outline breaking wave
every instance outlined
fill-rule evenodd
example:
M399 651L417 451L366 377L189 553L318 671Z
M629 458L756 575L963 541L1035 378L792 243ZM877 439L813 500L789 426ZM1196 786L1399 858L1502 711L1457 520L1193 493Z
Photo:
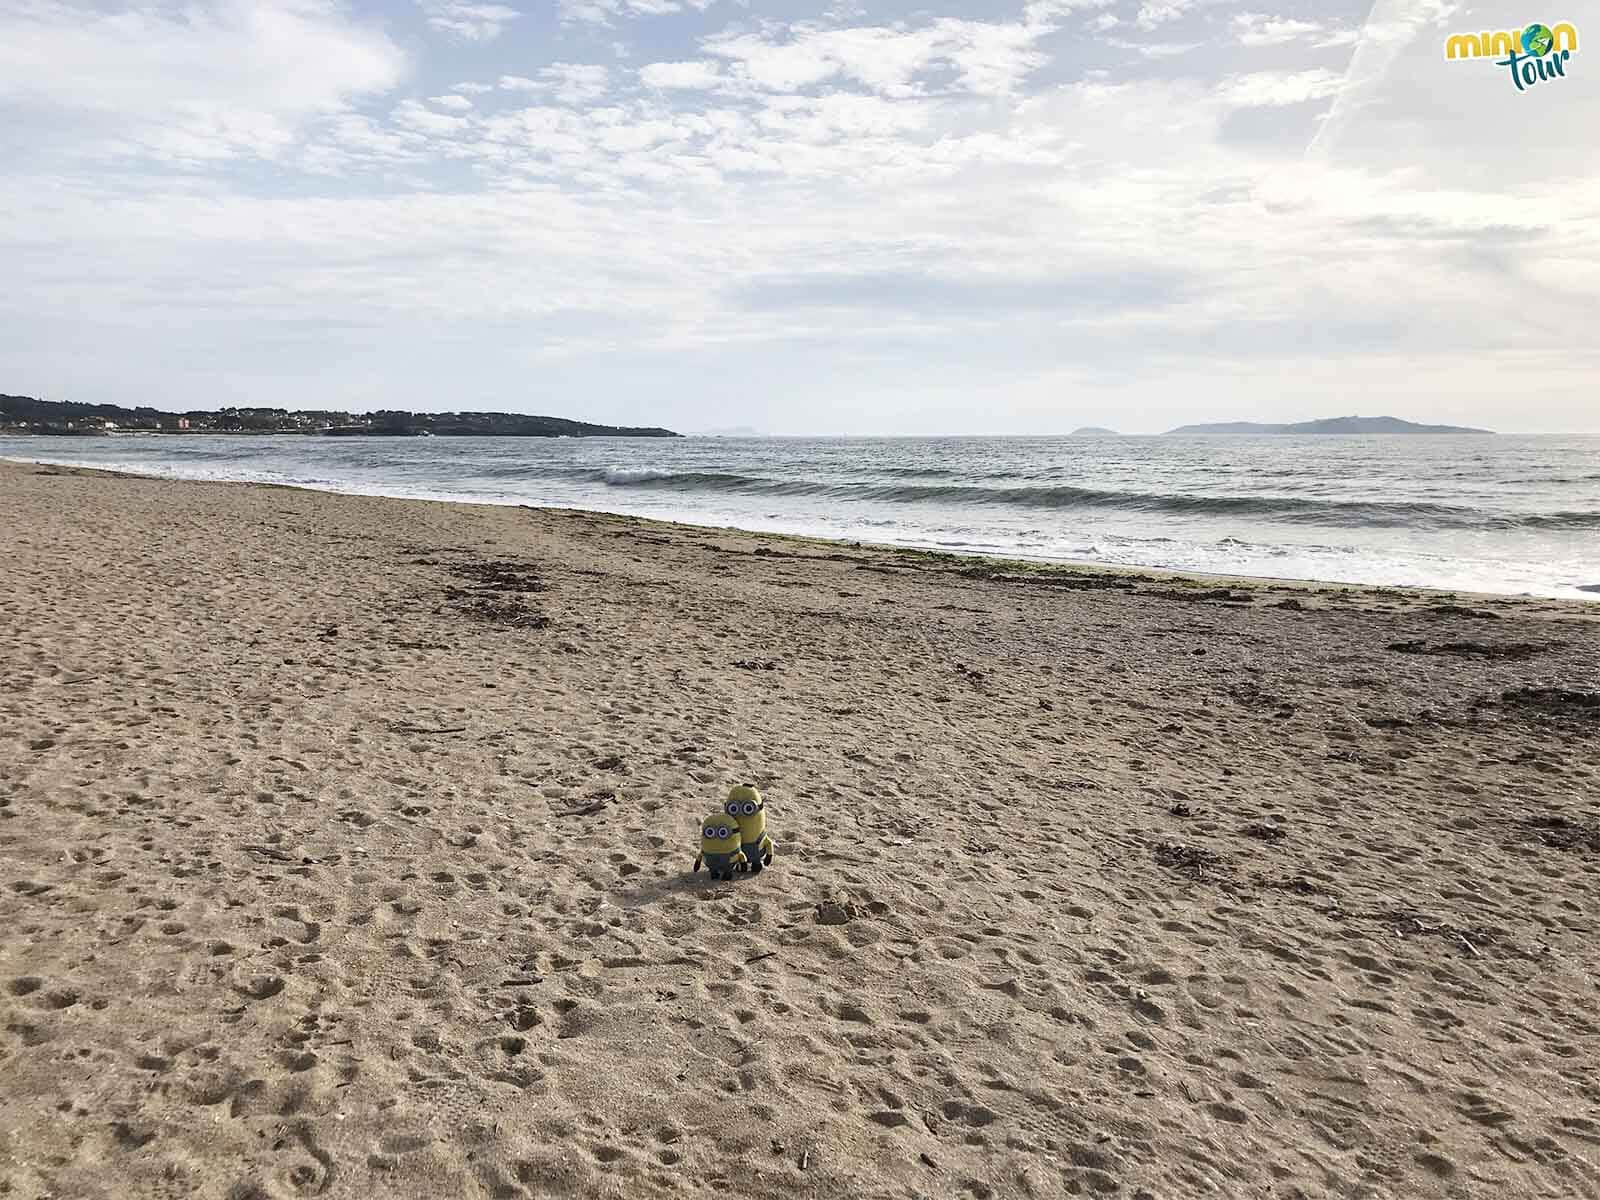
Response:
M1066 485L999 487L967 484L831 482L734 473L609 467L604 469L574 468L560 472L561 477L598 483L614 488L686 493L718 493L752 496L814 496L840 501L982 505L1048 510L1117 510L1178 515L1251 517L1299 524L1383 527L1579 529L1600 528L1600 512L1511 513L1457 505L1417 502L1392 502L1283 496L1251 496L1107 490Z

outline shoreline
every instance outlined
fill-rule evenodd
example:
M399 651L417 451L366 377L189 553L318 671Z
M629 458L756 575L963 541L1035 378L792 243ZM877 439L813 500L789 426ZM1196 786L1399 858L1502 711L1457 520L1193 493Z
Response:
M171 482L284 488L321 494L398 500L406 502L494 508L518 508L541 512L567 512L722 533L733 533L846 549L851 548L934 559L989 562L1021 571L1099 572L1125 576L1143 574L1169 580L1245 588L1289 588L1312 591L1432 596L1444 601L1463 598L1482 603L1502 601L1594 607L1593 617L1600 620L1600 585L1574 585L1575 591L1596 593L1595 598L1481 591L1410 584L1388 585L1321 579L1194 571L1179 568L1111 563L1085 559L1012 556L997 552L957 550L726 526L708 525L572 506L527 504L522 502L447 498L337 489L304 483L281 483L249 480L199 479L125 468L106 468L0 456L0 464L56 467L65 470Z
M206 1200L376 1200L423 1195L899 1200L911 1195L1284 1195L1440 1200L1471 1194L1597 1196L1594 982L1600 973L1600 631L1582 607L1553 600L1451 604L1432 594L1222 586L1093 570L1043 571L583 512L417 501L0 463L0 1180L19 1196L195 1195ZM761 787L778 857L761 875L715 884L691 868L701 824L737 782Z

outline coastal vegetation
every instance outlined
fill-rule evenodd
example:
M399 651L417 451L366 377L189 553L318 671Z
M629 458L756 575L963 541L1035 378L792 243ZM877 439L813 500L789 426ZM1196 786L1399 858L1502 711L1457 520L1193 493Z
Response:
M382 410L360 414L330 410L292 410L281 408L228 407L213 411L168 412L153 408L40 400L27 396L0 395L0 431L53 435L96 435L128 431L180 434L258 433L342 436L674 437L681 436L665 428L617 427L548 416L492 412L417 413L399 410Z

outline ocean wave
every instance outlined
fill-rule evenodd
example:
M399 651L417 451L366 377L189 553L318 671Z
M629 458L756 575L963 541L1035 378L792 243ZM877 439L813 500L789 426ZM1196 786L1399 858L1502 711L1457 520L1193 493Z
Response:
M1600 512L1513 513L1429 502L1395 502L1276 496L1251 496L1117 491L1062 485L1018 487L992 487L966 484L833 482L732 473L609 468L572 473L615 488L692 493L719 493L755 496L814 496L830 500L912 504L939 503L1055 510L1107 510L1201 516L1229 515L1298 524L1373 527L1600 529Z
M610 486L623 486L648 483L655 480L671 478L673 472L648 468L624 468L612 467L600 472L600 478Z
M960 469L925 466L908 467L877 466L866 469L871 473L879 474L898 478L957 478L963 473ZM1014 477L1015 473L1000 472L991 477Z
M1519 527L1542 529L1600 529L1600 512L1592 511L1562 511L1551 513L1526 514L1514 519L1514 526Z

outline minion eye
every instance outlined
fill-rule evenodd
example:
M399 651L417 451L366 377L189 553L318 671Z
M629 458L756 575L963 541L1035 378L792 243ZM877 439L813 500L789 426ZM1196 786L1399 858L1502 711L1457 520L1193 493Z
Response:
M745 802L742 807L742 810L745 815L753 815L756 810L756 806L750 802Z
M723 826L718 828L718 834L719 838L726 838L730 836L730 831L728 827Z
M712 827L705 827L702 834L707 838L712 838L716 837L716 830Z
M729 802L724 809L729 816L737 816L739 812L739 804L736 802Z

